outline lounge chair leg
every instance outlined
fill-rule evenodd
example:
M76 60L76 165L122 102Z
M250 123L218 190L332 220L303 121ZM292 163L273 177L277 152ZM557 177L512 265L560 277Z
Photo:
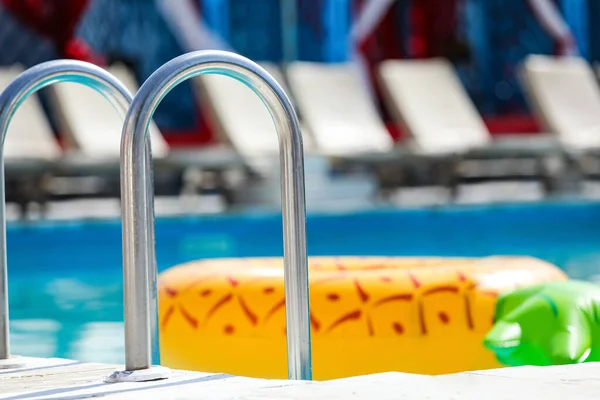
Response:
M226 171L215 170L217 171L205 171L195 168L189 169L184 172L182 182L182 187L180 191L180 195L189 194L199 194L216 193L223 197L228 207L232 205L234 201L234 196L232 191L227 182L227 180L224 175Z
M223 197L223 198L228 208L234 203L234 195L232 190L228 184L227 180L225 177L225 171L215 171L212 177L212 188L208 191L214 191Z
M50 197L50 188L52 180L52 174L43 174L39 179L37 183L37 194L36 198L40 207L40 215L43 219L47 216L48 206L48 201Z
M383 165L374 167L374 173L375 177L378 181L379 188L376 195L377 197L375 200L381 201L385 203L391 203L393 198L393 194L398 190L411 185L408 181L408 174L405 167L395 166L387 166Z
M449 202L455 202L458 196L458 192L460 181L461 181L460 166L462 159L459 157L452 157L447 164L442 162L442 167L445 169L442 171L443 181L443 185L448 188L449 192Z
M561 191L562 192L572 192L581 193L584 179L588 168L586 165L588 161L585 155L581 157L573 155L569 155L563 158L562 168L554 175L558 176L555 180L555 192Z
M19 220L24 220L27 218L28 214L29 203L29 199L24 188L26 182L19 181L14 183L13 189L14 191L12 196L14 200L13 200L17 205L19 209Z

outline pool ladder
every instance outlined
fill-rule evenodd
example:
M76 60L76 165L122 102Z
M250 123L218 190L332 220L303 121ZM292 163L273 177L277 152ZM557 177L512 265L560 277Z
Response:
M58 60L46 62L28 69L13 81L0 95L0 225L0 368L23 368L26 362L24 357L10 357L9 333L4 167L3 146L8 126L15 111L28 96L42 88L60 82L76 82L92 88L103 95L125 118L122 132L120 166L121 179L125 344L125 370L115 372L106 379L110 382L129 381L145 381L168 378L171 370L159 365L157 273L155 252L153 173L150 142L147 132L152 116L163 98L179 83L202 74L222 74L238 80L254 91L269 109L279 138L281 175L287 341L289 379L312 380L312 372L305 211L305 188L302 138L296 113L287 95L275 79L260 66L246 58L229 52L211 50L187 53L168 62L155 71L142 85L134 98L120 81L107 71L89 63L72 60Z

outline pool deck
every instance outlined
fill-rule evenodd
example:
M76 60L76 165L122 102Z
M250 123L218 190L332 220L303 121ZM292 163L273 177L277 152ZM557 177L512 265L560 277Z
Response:
M597 399L600 391L600 363L596 363L551 367L520 367L437 376L427 376L393 372L321 382L309 382L245 378L222 374L213 374L185 371L173 371L170 379L143 383L104 383L105 378L121 366L92 363L84 363L62 359L37 359L27 368L0 371L0 399L11 400L62 399L66 400L91 398L114 399L172 399L249 400L358 399L362 400L405 399L478 399L494 400L519 399Z

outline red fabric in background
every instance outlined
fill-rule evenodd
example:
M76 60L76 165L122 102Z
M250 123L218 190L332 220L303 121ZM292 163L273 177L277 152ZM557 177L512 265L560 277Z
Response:
M413 7L411 11L412 35L410 42L412 46L411 58L428 57L443 57L447 53L448 47L454 39L457 30L458 18L457 12L460 4L463 0L413 0ZM513 134L528 134L540 132L540 125L534 116L525 114L509 114L500 116L484 118L485 124L492 135Z
M216 144L220 142L219 138L215 135L216 129L212 126L209 116L211 114L200 105L198 108L198 114L202 116L199 120L198 126L194 129L180 131L161 129L165 139L171 148L180 148L199 147L211 144Z
M526 114L512 114L503 116L483 118L488 129L492 135L500 136L504 134L516 135L517 134L529 134L541 132L541 126L534 116Z
M367 72L373 89L377 98L379 108L385 121L391 136L396 140L400 139L401 135L399 131L390 121L390 117L382 103L382 95L381 88L377 81L376 70L378 64L387 59L398 59L407 58L404 52L403 39L400 33L402 28L398 19L399 12L397 8L401 5L396 1L388 10L373 33L368 36L361 42L356 44L357 48L366 62ZM364 0L357 0L353 2L354 7L353 14L357 15L360 11L364 3Z
M91 62L100 65L105 65L104 57L94 53L86 43L73 37L74 32L90 1L86 0L0 0L4 8L27 26L50 40L56 47L59 57L75 59ZM205 144L214 141L210 128L206 123L206 118L201 118L202 124L196 129L183 132L173 132L162 130L165 138L171 147L186 147Z
M455 11L458 0L413 0L410 4L410 9L406 11L409 26L402 26L408 22L401 20L401 7L406 7L398 0L391 5L373 33L360 43L357 44L358 49L368 64L368 71L370 79L378 100L378 104L391 136L396 140L402 140L404 135L400 127L395 126L383 103L381 88L376 77L376 67L383 61L389 59L420 58L436 56L443 52L445 43L454 36L456 20ZM362 0L354 1L356 16L364 4ZM403 38L402 31L409 32L409 37Z
M104 62L103 58L95 53L83 42L74 38L74 31L88 4L88 0L0 0L4 8L25 24L54 43L57 51L61 57L72 58L99 64Z
M400 33L401 29L400 25L401 21L397 21L397 12L398 2L395 2L388 10L380 23L372 34L367 37L364 41L358 44L359 51L364 54L366 58L373 62L388 59L402 58L406 55L402 52L403 47ZM365 1L361 0L354 1L354 16L359 13Z
M412 0L408 13L410 26L403 29L401 25L406 22L399 19L400 13L397 7L401 6L399 0L391 6L384 18L371 35L358 45L360 52L368 62L369 72L378 96L381 100L381 92L375 76L375 70L378 64L386 59L418 58L437 57L444 56L447 52L447 47L454 39L457 27L458 19L457 11L459 4L462 0ZM535 133L540 131L540 125L532 115L523 115L519 114L485 118L486 125L493 135L509 133ZM402 140L404 136L401 127L395 125L386 113L385 107L381 107L391 136L396 140ZM406 45L406 54L402 51L404 47L401 36L403 30L409 32L409 36L404 38ZM355 4L358 11L362 5L363 0L356 0Z
M541 132L541 127L537 120L532 115L513 114L515 115L504 115L500 117L496 117L484 118L484 122L489 131L492 136L505 137L508 135L520 135L535 134ZM394 140L399 141L405 139L406 133L401 127L392 122L387 122L386 126Z
M457 7L461 0L413 0L413 4L412 16L414 41L416 42L413 57L435 57L443 55L446 51L445 47L454 36L456 31L457 17Z
M452 40L456 31L457 17L457 6L461 0L413 0L410 5L409 15L410 25L406 31L410 32L406 39L408 55L403 52L404 48L402 34L404 21L399 20L399 7L403 7L400 1L396 1L388 10L386 14L373 33L358 45L360 51L369 61L372 66L386 59L434 57L442 55L446 52L445 46ZM364 2L360 0L356 0L355 5L355 14L359 12Z

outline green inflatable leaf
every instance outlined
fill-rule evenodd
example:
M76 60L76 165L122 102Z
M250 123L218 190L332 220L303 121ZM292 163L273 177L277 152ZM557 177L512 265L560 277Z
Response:
M516 289L499 297L496 306L494 326L484 339L484 345L494 352L500 363L509 366L534 365L540 366L570 364L600 360L600 286L588 282L574 281L560 281L545 283L529 287Z

